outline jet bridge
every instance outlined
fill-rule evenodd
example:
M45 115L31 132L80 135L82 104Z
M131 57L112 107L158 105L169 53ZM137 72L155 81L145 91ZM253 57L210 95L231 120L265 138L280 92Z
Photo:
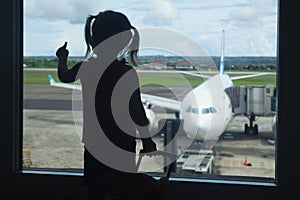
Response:
M263 86L236 86L230 87L225 89L225 91L228 95L230 99L232 104L233 112L236 115L245 115L249 120L249 124L245 124L244 129L244 133L251 133L258 134L258 125L253 123L255 122L257 116L271 116L275 114L276 110L276 87L273 85L267 85Z

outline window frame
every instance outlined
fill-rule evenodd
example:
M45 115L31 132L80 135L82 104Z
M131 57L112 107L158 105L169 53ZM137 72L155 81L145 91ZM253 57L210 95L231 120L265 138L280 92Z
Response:
M0 56L3 63L0 84L5 87L3 93L6 97L2 98L3 110L1 117L2 130L0 144L0 158L2 158L0 169L0 198L15 199L26 197L35 199L39 198L62 199L84 199L87 193L86 189L82 184L82 176L78 176L63 174L51 174L23 173L21 164L22 138L22 122L23 118L22 111L22 84L23 72L22 68L23 50L23 1L15 0L2 0L0 4L1 6L1 23L5 30L1 32L1 52ZM297 19L299 19L296 2L288 1L278 1L279 14L278 29L278 63L279 69L277 69L278 106L277 115L278 123L277 127L278 131L276 149L276 180L275 184L267 185L256 184L256 182L232 181L217 181L209 179L202 179L196 182L183 179L175 181L170 180L170 185L167 194L168 199L198 199L199 196L212 199L223 198L232 198L236 199L248 197L253 198L268 197L268 199L276 199L285 194L290 195L297 194L297 187L299 179L298 167L299 159L297 144L299 140L299 134L295 133L298 128L294 108L297 103L296 90L293 79L297 80L297 70L296 39L300 35L296 30Z

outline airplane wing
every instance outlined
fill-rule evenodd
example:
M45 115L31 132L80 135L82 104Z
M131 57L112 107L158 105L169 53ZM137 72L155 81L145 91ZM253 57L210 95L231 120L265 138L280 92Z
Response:
M230 79L233 80L237 80L249 78L255 77L262 76L270 74L273 74L271 73L265 72L267 73L261 73L248 75L242 76L231 77Z
M193 76L207 79L211 77L212 76L198 74L184 71L176 71L182 74Z
M249 78L261 76L267 75L271 75L273 73L266 72L265 73L261 73L246 75L242 76L230 77L231 80L237 80ZM205 78L207 78L205 79L212 77L207 75L202 75L194 73L189 72L179 71L180 73L196 77Z
M173 110L178 111L179 111L181 106L181 102L167 98L153 95L145 94L141 94L141 99L143 104L148 105L153 105L162 107ZM81 85L72 84L62 83L57 83L49 73L48 77L50 84L50 86L65 88L69 89L82 90L82 89Z
M180 111L181 105L181 103L182 102L171 99L163 97L155 96L156 95L143 94L142 92L141 97L141 99L144 104L147 105L153 105L169 109L176 111Z

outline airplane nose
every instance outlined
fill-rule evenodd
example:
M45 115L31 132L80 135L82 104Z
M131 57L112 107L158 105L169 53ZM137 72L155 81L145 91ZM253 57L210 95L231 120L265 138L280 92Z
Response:
M207 132L208 131L206 127L202 126L198 126L197 133L195 139L198 140L202 141L206 138Z
M201 121L200 119L197 127L197 131L196 138L197 140L201 140L202 141L210 137L210 133L212 129L212 123L211 119L212 120L210 116L204 116L206 117L201 117Z

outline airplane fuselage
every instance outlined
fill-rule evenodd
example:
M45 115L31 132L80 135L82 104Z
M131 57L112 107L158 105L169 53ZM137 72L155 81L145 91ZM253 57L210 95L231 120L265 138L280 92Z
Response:
M230 100L226 93L224 89L233 85L231 80L228 75L224 74L217 74L210 78L187 94L185 98L183 99L180 112L180 117L183 121L183 128L187 135L191 138L202 141L206 140L210 140L218 138L224 131L232 118L232 108Z

